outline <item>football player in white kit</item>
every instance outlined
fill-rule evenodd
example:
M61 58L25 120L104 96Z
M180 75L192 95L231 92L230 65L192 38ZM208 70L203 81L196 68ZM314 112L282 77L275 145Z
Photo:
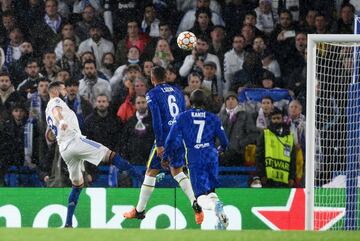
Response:
M96 142L88 139L82 135L76 115L67 105L62 99L66 94L65 84L59 81L55 81L49 84L48 90L50 97L46 110L46 119L49 127L55 135L59 148L60 153L62 157L67 165L69 173L69 177L72 183L72 190L69 196L67 215L65 227L72 227L72 219L78 200L81 191L84 184L82 172L84 168L82 163L85 161L89 162L97 166L102 161L105 163L114 165L121 170L126 170L133 176L141 178L141 175L137 173L132 165L128 161L121 158L119 154Z

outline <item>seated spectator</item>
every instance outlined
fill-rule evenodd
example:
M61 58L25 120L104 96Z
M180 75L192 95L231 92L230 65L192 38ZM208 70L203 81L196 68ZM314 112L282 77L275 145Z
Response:
M103 67L99 70L106 76L108 80L112 80L110 79L112 78L116 68L115 61L115 56L113 53L109 52L108 53L104 53L103 57L101 61L102 61L102 65Z
M62 16L58 12L58 0L45 0L45 16L38 22L34 24L30 31L35 50L41 54L47 49L55 49L56 45L61 39L61 28L63 23L64 25L64 20Z
M269 127L270 122L270 114L273 110L274 109L273 100L270 96L264 96L261 101L260 107L257 118L256 119L256 127L262 130Z
M129 20L127 24L127 33L126 37L118 42L116 49L116 56L115 54L117 64L120 65L126 64L126 57L129 50L132 46L136 46L139 50L141 55L143 52L148 43L149 43L150 39L148 35L139 31L139 26L136 20Z
M296 161L296 174L295 183L297 187L305 187L305 160L305 126L306 128L305 116L301 114L302 112L302 105L298 100L294 100L290 102L288 109L288 118L287 122L290 126L290 130L294 137Z
M148 154L153 146L154 140L154 135L152 127L152 122L150 113L148 111L146 99L144 95L138 95L135 100L135 104L136 112L134 116L130 118L124 127L122 137L121 153L123 157L130 161L131 164L136 165L146 165Z
M352 4L348 3L344 3L341 7L338 21L337 21L335 29L335 33L340 34L353 34L354 32L354 20L355 8Z
M9 31L9 41L5 47L4 46L5 57L6 55L5 61L5 65L8 66L20 59L21 55L20 45L24 42L24 38L23 33L20 28L16 27Z
M10 40L9 35L10 37L10 32L18 26L19 26L16 20L16 17L13 11L9 10L6 10L1 13L0 12L2 22L1 23L0 28L2 32L2 34L0 37L0 44L1 46L5 46L5 44L8 44Z
M100 0L75 0L72 7L73 11L73 13L78 14L82 14L85 10L87 6L90 6L94 9L97 14L100 14L103 10Z
M85 98L88 101L95 107L96 101L96 96L101 93L102 93L106 94L111 100L111 87L108 81L98 77L97 73L96 64L93 60L89 60L84 63L84 78L80 80L79 85L79 94Z
M56 65L56 54L52 50L48 50L44 52L42 60L43 65L41 69L40 68L40 73L46 78L50 81L54 81L56 78L57 73L60 69L60 67Z
M229 91L225 97L225 104L221 110L219 114L222 124L229 140L229 147L220 158L221 165L232 166L238 166L244 163L244 159L245 151L246 146L250 144L256 144L256 139L258 136L258 131L255 126L254 122L250 115L240 106L235 92Z
M123 102L128 93L128 91L124 89L124 81L128 79L132 82L138 77L141 77L141 71L142 73L140 66L137 64L128 64L130 65L121 66L116 70L114 75L110 80L110 82L112 90L112 96L116 96L116 98L114 98L115 101L119 101L119 104Z
M270 120L269 126L263 130L257 142L256 151L256 176L251 184L251 187L293 187L296 173L296 166L295 151L294 138L289 129L289 127L283 120L283 115L281 110L274 108L274 110L269 114Z
M12 63L8 67L8 69L13 81L13 85L17 88L19 84L20 83L27 77L26 70L26 66L29 60L33 59L37 60L36 56L35 55L33 47L31 42L27 41L25 41L20 45L20 49L21 55L20 59Z
M217 67L215 63L211 61L206 61L204 64L203 71L202 75L203 75L202 87L207 90L210 91L211 95L211 101L213 105L212 105L211 109L207 109L210 111L214 113L218 113L220 110L222 103L222 93L219 93L219 86L221 86L221 79L220 82L217 78L216 73L217 69L215 68Z
M255 37L252 45L252 50L260 56L262 56L262 55L267 47L266 42L265 43L264 37L260 36L256 36L258 37Z
M174 67L170 66L169 65L166 69L166 83L173 86L177 87L178 89L182 90L181 82L178 77L178 72Z
M92 113L93 109L93 108L89 101L88 101L83 97L79 94L79 81L72 79L66 79L64 82L66 87L67 93L64 100L71 110L73 110L77 117L79 124L80 129L83 130L84 126L84 122L87 117Z
M224 60L224 76L225 82L224 91L228 91L233 82L235 72L241 70L243 65L246 52L244 50L245 43L245 39L242 35L238 34L233 37L232 48L232 49L225 53Z
M11 106L12 106L16 103L24 102L25 100L15 89L12 83L10 76L7 72L0 72L0 121L0 125L6 120L10 119L11 115Z
M65 23L64 23L61 30L62 40L57 43L55 50L56 56L56 60L60 60L62 57L64 53L63 48L64 43L63 45L64 40L69 38L73 40L75 40L75 46L79 46L80 42L81 42L80 39L75 33L73 24L69 22Z
M270 0L260 0L259 2L259 6L255 10L257 17L256 26L259 30L264 32L267 36L268 35L273 31L278 20L278 15L276 11L273 11L271 3L273 2Z
M31 94L38 90L37 89L37 88L40 78L44 77L40 74L39 70L40 70L37 60L33 59L29 59L26 65L25 71L28 77L24 80L18 85L17 90L22 96L26 98L30 98Z
M243 26L245 25L249 25L253 27L254 32L255 36L263 36L264 34L263 30L260 30L257 25L257 13L255 11L251 10L251 11L246 12L243 22Z
M281 77L281 72L280 67L276 59L274 59L274 56L270 49L266 49L261 56L262 66L265 69L269 71L274 75L276 79L280 79Z
M102 68L102 61L101 63L104 54L110 52L114 54L115 53L114 44L110 41L106 40L103 36L102 30L100 25L99 24L95 24L90 27L89 32L91 37L81 42L78 51L78 55L80 55L85 52L89 51L93 52L98 68Z
M187 11L183 17L178 27L177 31L177 35L184 31L188 30L193 27L196 20L196 15L195 17L196 11L200 8L208 8L209 10L210 0L197 0L196 3L196 8ZM218 25L225 26L224 20L222 18L219 14L211 10L210 9L211 15L211 21L214 25Z
M300 27L301 27L301 30L310 34L315 33L315 17L320 13L315 9L311 8L307 10L307 15L306 13L305 21L303 21Z
M203 71L204 63L206 61L213 61L216 65L217 66L216 71L217 80L221 80L222 79L221 72L221 68L219 60L217 56L209 53L208 52L210 40L204 36L198 36L197 43L191 54L186 56L185 60L184 60L183 64L179 70L179 73L181 77L186 78L189 74L190 72L194 71L199 73L200 75ZM218 86L218 92L222 94L223 92L223 85L219 85L221 86Z
M58 73L57 72L56 80L60 81L64 83L71 78L69 71L65 69L60 69Z
M314 33L317 34L329 34L332 32L330 32L328 20L327 20L325 15L321 13L318 13L315 17L314 29Z
M213 27L210 33L211 41L208 52L217 56L219 60L221 68L222 67L224 66L224 55L226 52L230 47L226 38L226 34L225 29L223 26L218 25ZM223 77L223 67L221 71Z
M253 41L255 38L256 37L255 32L255 27L249 24L244 24L241 28L241 33L245 40L244 47L243 47L246 51L250 51L252 48Z
M154 65L154 64L151 60L147 60L145 59L142 64L142 74L144 78L146 78L149 84L149 88L152 87L151 80L151 70Z
M160 21L156 16L157 13L156 12L153 4L151 3L149 3L144 6L144 10L143 19L141 23L141 27L142 31L143 32L147 34L151 37L159 37L159 25Z
M195 15L196 19L193 26L188 30L191 32L195 34L195 36L205 35L207 38L210 38L210 33L214 25L213 24L211 21L211 10L208 8L198 8L196 11Z
M157 43L154 56L152 62L155 64L164 68L167 68L174 60L174 58L169 45L167 41L163 39L159 39Z
M95 57L94 53L90 51L88 51L84 52L81 56L80 54L80 60L82 67L83 68L86 61L90 60L96 63ZM101 78L107 80L108 80L105 75L101 71L97 69L97 75ZM82 70L80 79L84 77L83 72L83 70Z
M80 60L77 55L76 52L76 47L74 39L70 38L66 38L62 41L63 45L63 54L60 60L57 61L57 66L58 66L62 69L66 69L69 73L71 77L77 80L81 79L81 72L82 66Z
M136 78L134 82L133 82L129 79L125 80L125 86L128 90L128 94L124 101L120 106L117 112L117 115L122 122L123 123L125 123L135 114L136 110L134 102L135 102L136 96L141 95L145 95L148 89L147 82L146 84L146 79L140 78Z

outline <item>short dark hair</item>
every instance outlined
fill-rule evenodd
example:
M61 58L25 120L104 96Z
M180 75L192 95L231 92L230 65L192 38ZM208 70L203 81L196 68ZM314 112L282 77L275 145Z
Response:
M86 60L83 64L84 68L86 64L94 64L95 68L97 67L96 64L97 63L93 60L89 59L90 60Z
M7 76L10 80L11 82L11 77L9 73L6 71L0 71L0 77Z
M58 80L56 80L52 82L48 85L48 91L49 91L54 88L59 87L62 85L64 85L64 83Z
M71 78L65 81L65 86L68 87L75 86L79 86L79 81L75 79Z
M272 97L270 96L263 96L261 99L261 101L265 99L267 99L271 101L272 104L274 101Z
M36 63L39 67L39 64L37 60L38 59L33 58L29 58L26 62L26 67L29 65L33 63Z
M279 114L283 116L283 112L277 107L274 107L270 114L270 117L274 115L278 115Z
M155 77L158 83L159 82L164 82L166 77L166 72L164 68L160 66L154 66L151 71L152 73Z
M195 14L196 20L197 20L200 14L203 13L207 14L209 18L209 19L211 23L212 13L210 9L205 7L202 7L197 9Z
M192 105L196 108L198 108L205 107L206 103L206 96L203 90L199 89L197 89L193 91L190 96L190 101L191 105Z

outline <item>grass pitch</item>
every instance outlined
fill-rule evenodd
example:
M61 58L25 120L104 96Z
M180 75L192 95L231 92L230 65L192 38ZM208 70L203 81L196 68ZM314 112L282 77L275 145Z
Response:
M306 232L302 231L265 231L260 230L244 231L212 231L190 230L149 230L129 229L125 230L103 229L87 229L83 228L71 229L43 229L23 228L19 229L13 228L0 228L0 241L61 241L65 240L76 241L93 241L97 240L112 241L186 241L244 241L280 241L284 240L291 241L303 241L312 240L320 241L324 240L329 241L337 240L346 241L360 241L360 231L353 232L345 231Z

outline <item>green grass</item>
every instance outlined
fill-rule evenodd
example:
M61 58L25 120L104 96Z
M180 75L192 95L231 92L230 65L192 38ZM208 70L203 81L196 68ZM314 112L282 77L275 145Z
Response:
M360 231L353 232L345 231L308 232L298 231L262 231L258 230L248 231L211 231L189 230L174 231L170 230L142 230L136 229L118 230L110 229L106 230L102 229L50 229L40 229L24 228L18 229L4 228L0 228L0 241L61 241L65 240L76 241L93 241L97 240L112 241L148 241L152 240L157 241L216 241L234 241L238 240L245 241L300 241L313 240L319 241L324 240L328 241L337 240L345 241L360 240Z

